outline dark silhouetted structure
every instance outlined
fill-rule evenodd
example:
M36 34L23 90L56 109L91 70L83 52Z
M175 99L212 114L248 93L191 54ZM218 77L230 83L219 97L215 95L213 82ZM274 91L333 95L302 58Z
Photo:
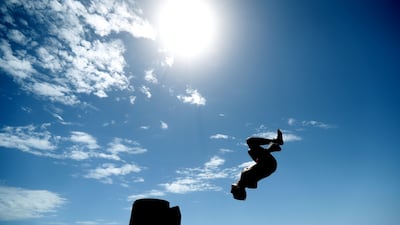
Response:
M234 198L238 200L246 200L246 192L245 188L257 188L258 181L270 175L275 171L277 167L277 163L275 159L270 153L276 151L281 151L280 145L284 144L283 143L283 138L282 133L278 128L277 133L277 138L273 139L269 139L256 137L251 137L247 139L247 144L250 149L248 152L250 156L256 163L256 164L244 169L241 174L239 181L231 186L231 192ZM263 145L269 145L266 149L261 146Z
M172 207L170 208L168 201L159 199L140 199L135 201L132 207L131 216L129 225L181 225L181 215L180 210L178 206Z

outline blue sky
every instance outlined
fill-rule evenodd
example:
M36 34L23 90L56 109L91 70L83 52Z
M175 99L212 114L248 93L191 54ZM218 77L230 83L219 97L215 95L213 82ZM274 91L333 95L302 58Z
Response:
M0 127L0 223L5 225L32 224L70 225L75 224L128 224L133 200L144 197L161 198L181 207L183 225L218 224L236 225L241 224L331 224L396 225L400 219L400 175L398 139L400 94L399 89L400 20L396 1L318 1L314 0L254 1L222 0L205 2L213 14L213 41L208 50L196 56L184 57L161 46L157 17L165 1L150 0L146 1L101 0L93 1L17 1L7 0L0 3L0 98L1 106ZM278 162L278 170L270 177L260 182L258 190L249 190L247 201L235 201L230 194L230 184L236 180L242 168L251 163L244 140L250 136L274 137L277 128L283 129L285 144L281 152L273 153Z

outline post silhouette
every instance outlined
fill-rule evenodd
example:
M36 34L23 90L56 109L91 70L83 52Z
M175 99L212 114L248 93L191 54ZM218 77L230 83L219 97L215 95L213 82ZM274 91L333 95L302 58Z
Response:
M129 225L181 225L181 215L180 210L178 206L170 207L169 202L165 200L145 198L146 199L140 199L135 201L132 207L131 216Z

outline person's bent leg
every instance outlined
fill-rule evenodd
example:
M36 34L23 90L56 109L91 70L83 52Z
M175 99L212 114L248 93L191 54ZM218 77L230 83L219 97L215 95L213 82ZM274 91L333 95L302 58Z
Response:
M262 145L266 145L272 142L273 140L271 139L255 137L251 137L246 140L247 144L248 145L250 149L260 147Z
M277 138L273 141L276 143L280 145L283 145L284 143L283 139L283 135L280 129L278 129L277 132Z
M281 151L281 148L279 144L275 143L274 143L270 145L269 145L267 149L267 151L272 152L277 151Z
M246 140L247 144L249 147L251 149L259 147L261 147L261 145L266 145L272 143L270 142L275 143L281 145L283 145L283 135L279 128L277 131L277 138L272 139L256 137L251 137Z

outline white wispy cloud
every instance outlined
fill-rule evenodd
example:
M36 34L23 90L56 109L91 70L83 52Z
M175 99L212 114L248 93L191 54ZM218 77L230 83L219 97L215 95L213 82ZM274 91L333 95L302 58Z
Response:
M0 220L6 221L19 220L23 220L37 218L45 216L52 213L55 213L58 208L65 204L67 200L56 193L51 192L47 190L34 190L26 189L15 187L4 186L0 186Z
M137 173L141 171L142 169L138 166L134 164L125 164L119 167L118 167L111 163L106 163L101 165L101 166L94 169L89 170L89 172L83 177L87 178L96 179L100 180L105 183L109 183L109 184L113 183L112 177L124 176L125 175L132 173Z
M334 128L335 126L322 122L313 120L309 121L302 121L302 125L305 126L309 126L314 127L321 128L325 129Z
M87 133L78 131L72 131L69 140L74 144L69 149L70 151L63 154L64 157L69 158L75 160L85 160L91 158L98 158L111 160L116 161L121 161L121 154L142 154L148 151L144 148L137 142L127 139L117 138L117 137L107 144L106 152L101 149L105 149L98 145L96 139L91 135Z
M79 161L89 159L91 157L91 153L86 151L80 150L71 150L70 152L66 154L66 157L71 159Z
M72 146L69 150L68 152L65 152L61 155L57 155L52 157L64 159L66 158L79 161L85 160L93 158L108 159L106 160L120 161L121 159L119 155L105 153L103 152L94 151L83 149L80 148L76 146Z
M94 137L87 133L79 131L72 131L71 134L70 139L71 141L76 143L85 145L88 149L95 149L99 148L99 144L98 146L96 139Z
M164 130L168 129L168 124L165 122L164 121L160 121L160 128Z
M52 137L52 135L46 130L44 125L40 127L37 127L33 125L27 125L29 126L9 127L5 127L1 129L0 138L0 146L8 148L15 148L23 151L40 150L52 150L56 149L56 138Z
M146 70L145 72L145 76L144 78L147 82L156 84L158 83L158 79L155 77L154 73L154 69L149 69L151 70Z
M216 134L211 136L210 135L210 139L234 139L234 138L228 135L224 134Z
M219 149L219 153L220 152L224 154L225 153L229 153L233 152L233 150L224 148L220 148L222 149Z
M140 126L140 129L145 130L151 129L150 128L150 126Z
M41 97L44 97L56 102L61 102L67 105L73 105L79 102L76 95L71 93L71 89L68 88L62 85L57 84L53 84L46 82L42 82L36 81L31 84L26 84L25 89L30 91Z
M297 121L297 120L293 118L289 118L288 121L288 125L293 126L311 127L326 129L335 128L336 126L334 125L319 121L313 120L309 120Z
M62 116L56 113L52 113L52 116L56 118L60 123L66 125L71 124L69 123L65 122Z
M80 1L72 0L64 2L40 0L36 1L7 1L3 4L6 9L0 18L8 26L0 26L2 32L7 33L7 38L0 40L0 68L13 78L25 90L41 98L67 105L75 105L81 103L80 94L94 95L101 98L107 97L110 90L130 90L132 86L124 71L126 64L124 56L125 48L121 40L109 35L114 33L126 32L137 38L155 39L155 31L149 22L142 18L140 10L135 3L127 1L94 0L84 6ZM17 11L36 25L29 27L29 23L23 20L16 21L12 16ZM40 34L45 32L45 36Z
M111 120L111 121L103 123L102 125L103 127L107 127L113 125L117 124L116 123L116 121L115 120Z
M151 91L150 93L150 88L144 85L142 85L139 90L148 98L151 98L152 96Z
M188 95L178 95L177 98L181 101L185 103L193 104L198 105L205 105L206 103L206 99L195 89L187 88L186 90L186 94Z
M121 153L136 154L141 154L147 152L147 149L144 148L140 146L140 144L131 140L118 138L114 138L114 140L107 145L109 146L107 150L107 151L114 155L117 155Z
M27 113L31 113L32 112L32 108L28 107L21 106L21 110L22 110Z
M134 105L136 101L136 96L131 96L130 95L129 100L132 105Z
M204 165L205 168L211 169L215 169L220 166L224 164L225 162L225 160L217 156L215 156L211 158L210 161L206 162Z

